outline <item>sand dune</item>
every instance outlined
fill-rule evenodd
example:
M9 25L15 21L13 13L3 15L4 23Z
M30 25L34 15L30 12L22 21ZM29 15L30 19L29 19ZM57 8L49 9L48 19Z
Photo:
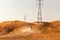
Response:
M60 38L60 21L46 22L34 22L32 23L20 21L6 21L1 23L0 24L0 38L3 38L1 39L6 38L8 40L9 38L13 38L10 40L17 38L16 40L20 40L18 39L23 40L60 40L59 36Z

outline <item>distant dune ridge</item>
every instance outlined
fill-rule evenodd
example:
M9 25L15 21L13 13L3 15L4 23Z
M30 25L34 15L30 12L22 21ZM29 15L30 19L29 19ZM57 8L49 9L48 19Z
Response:
M1 22L0 25L0 33L1 37L0 38L9 38L7 37L14 38L19 38L23 37L24 38L24 37L29 38L31 39L28 39L28 40L32 39L30 40L43 40L41 39L50 40L60 40L59 36L60 38L60 21L46 22L35 22L31 23L22 21L4 21L6 22ZM21 39L24 40L25 40L25 39Z

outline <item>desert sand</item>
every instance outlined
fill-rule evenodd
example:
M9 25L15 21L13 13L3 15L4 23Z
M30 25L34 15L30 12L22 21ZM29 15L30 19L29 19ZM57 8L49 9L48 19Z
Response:
M60 21L46 22L35 22L31 23L22 21L3 21L5 22L1 22L0 25L0 40L60 40Z

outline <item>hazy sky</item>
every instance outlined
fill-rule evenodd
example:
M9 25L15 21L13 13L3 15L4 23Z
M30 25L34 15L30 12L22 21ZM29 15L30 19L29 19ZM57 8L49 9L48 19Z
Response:
M26 17L26 21L36 21L37 17L38 10L38 6L35 4L38 4L38 1L36 0L0 0L0 21L14 20L23 20L24 16L24 14L25 14L27 18ZM42 0L42 5L43 3L42 7L43 21L47 21L60 20L60 0Z

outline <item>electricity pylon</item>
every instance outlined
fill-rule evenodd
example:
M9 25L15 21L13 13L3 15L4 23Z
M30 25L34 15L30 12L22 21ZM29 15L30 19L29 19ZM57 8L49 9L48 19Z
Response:
M41 0L38 0L39 4L38 3L39 7L38 5L38 11L37 20L38 22L42 22L42 16L41 5Z
M26 15L24 15L24 21L26 21Z

